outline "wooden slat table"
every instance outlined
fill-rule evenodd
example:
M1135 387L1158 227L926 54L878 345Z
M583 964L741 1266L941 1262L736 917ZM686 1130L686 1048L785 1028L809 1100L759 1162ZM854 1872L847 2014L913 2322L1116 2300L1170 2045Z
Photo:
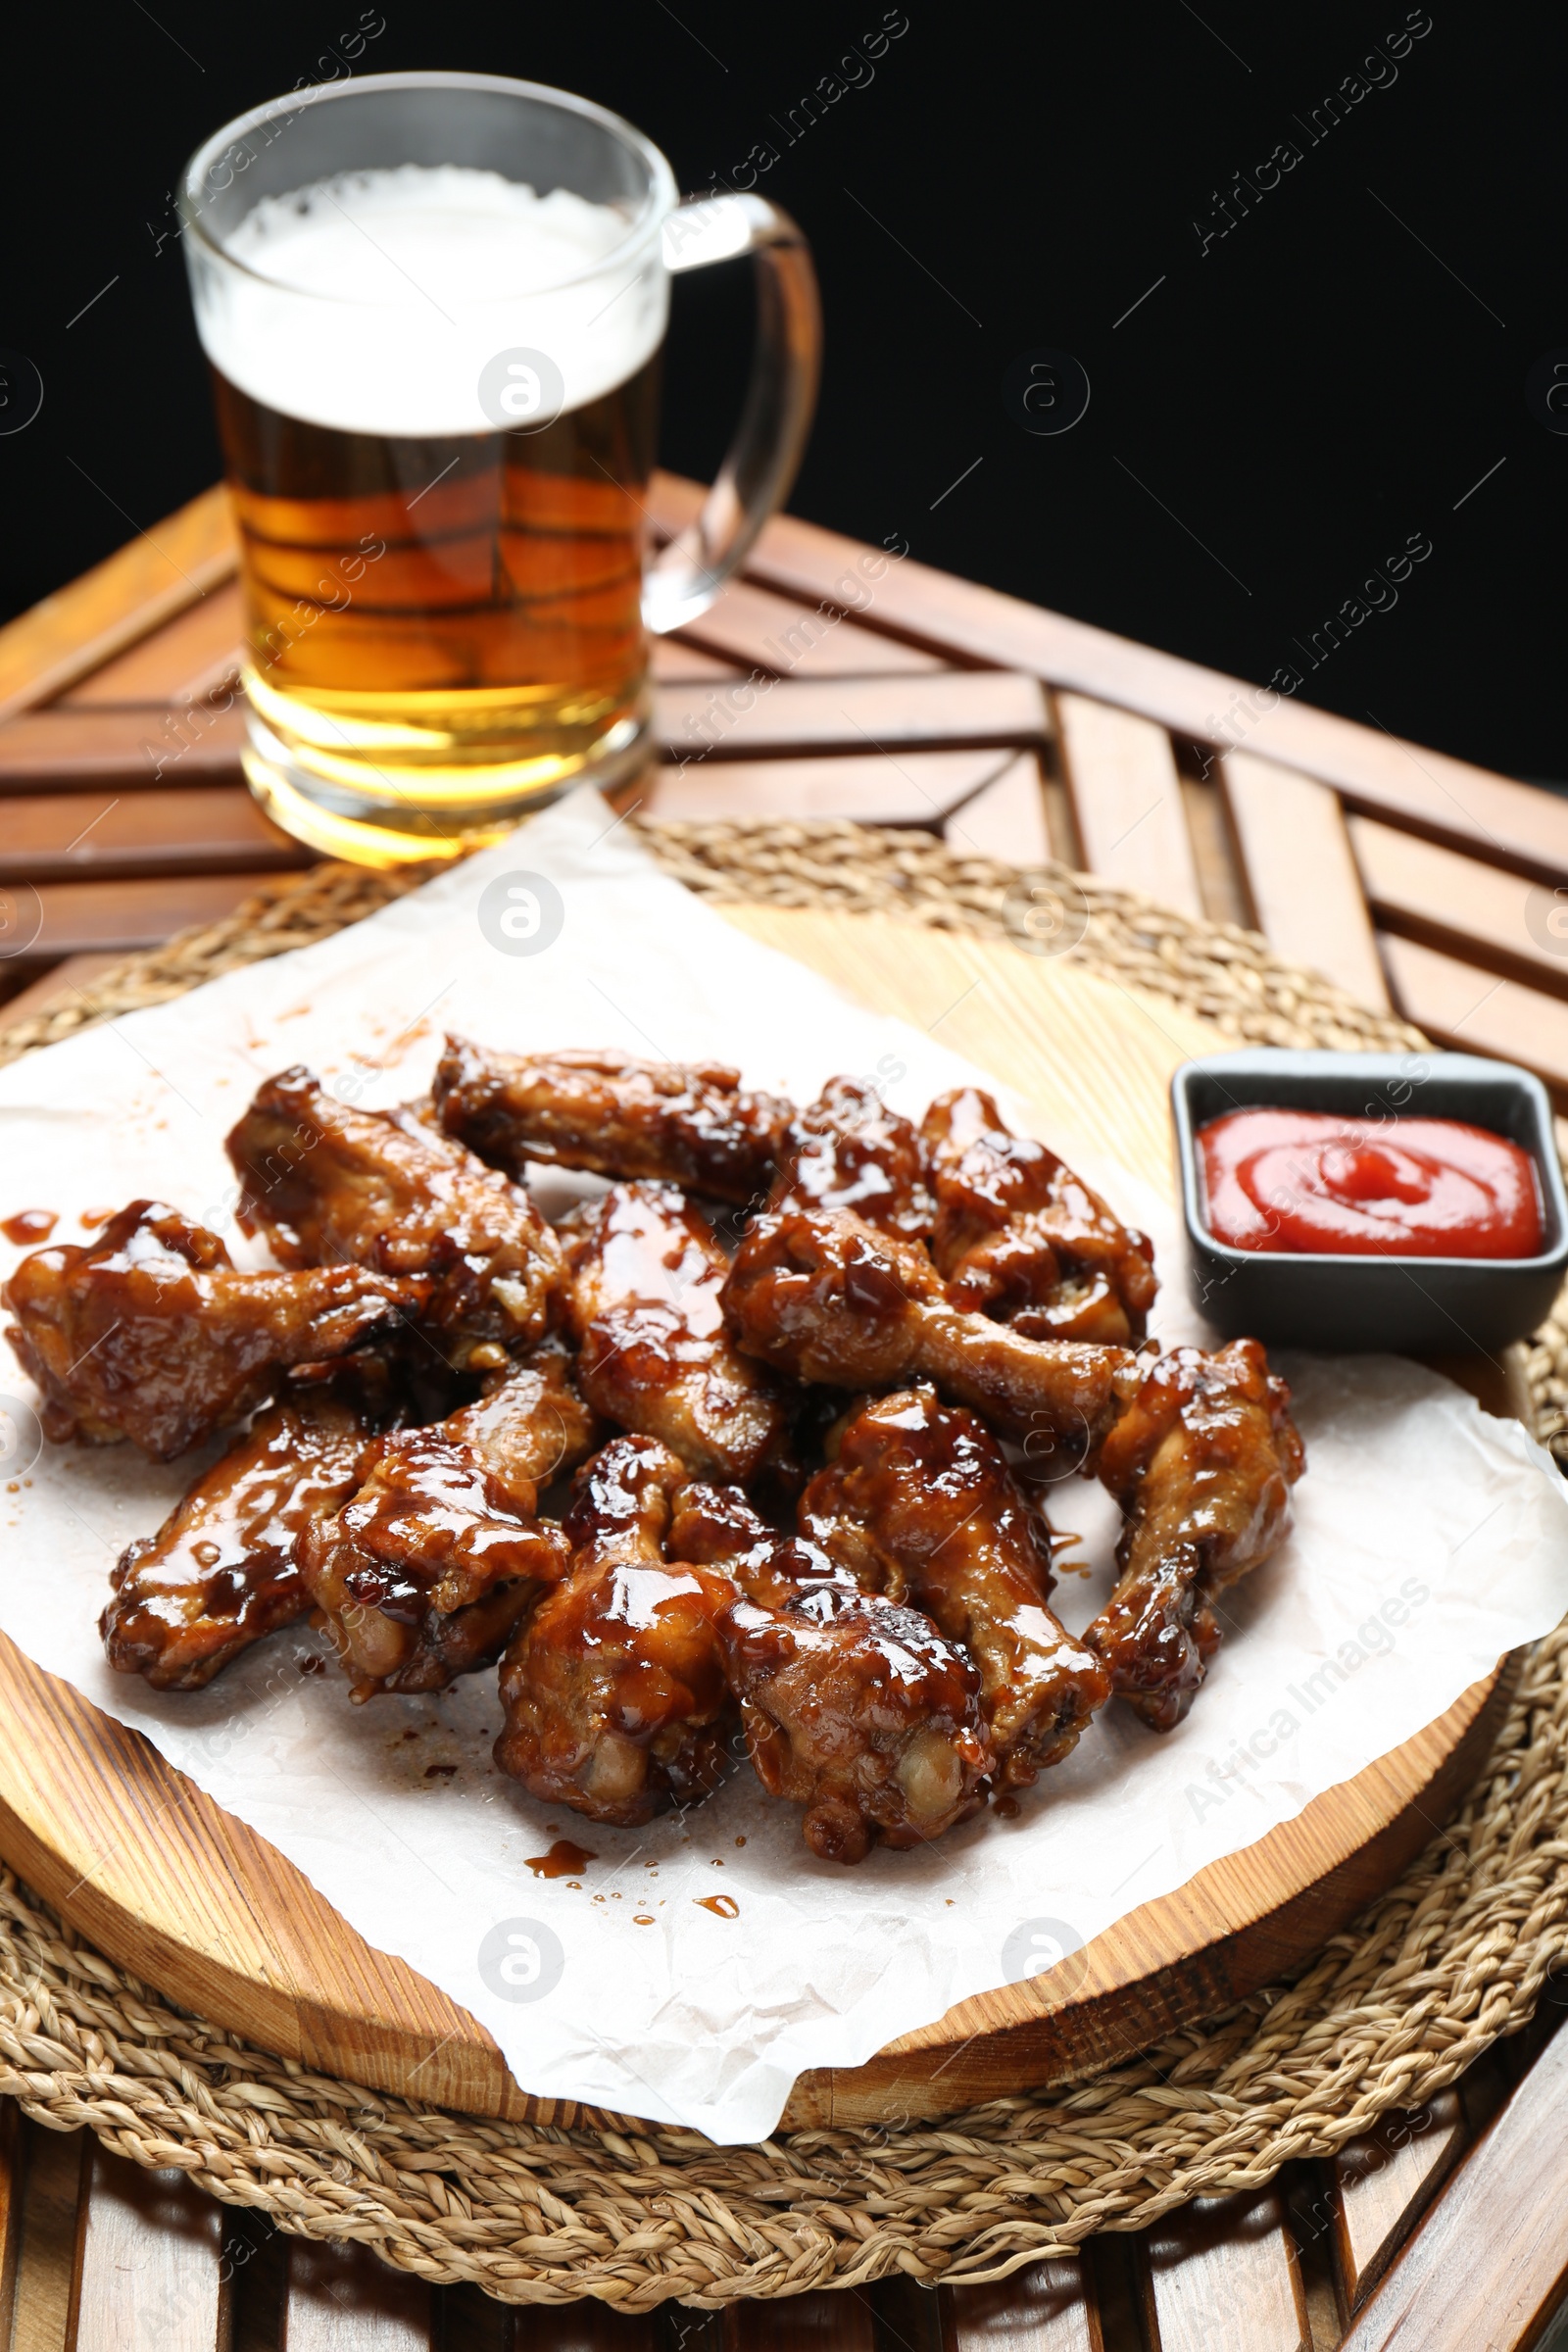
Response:
M779 517L712 612L655 652L662 756L636 790L656 817L836 816L940 832L956 851L1027 865L1051 855L1195 914L1254 925L1283 953L1455 1046L1499 1053L1537 1069L1568 1109L1568 945L1544 919L1568 879L1568 803L1245 685L904 560L866 586L856 542ZM1332 2164L1295 2164L1264 2190L1185 2210L1144 2236L1093 2239L1078 2262L1036 2265L998 2286L931 2292L896 2278L867 2291L622 2320L592 2304L510 2314L472 2290L431 2290L351 2250L307 2248L166 2175L144 2175L80 2134L56 2135L0 2105L0 2352L101 2352L131 2343L181 2352L1513 2352L1559 2341L1551 2319L1568 2281L1568 2053L1551 1986L1535 2025L1415 2117L1396 2117ZM239 776L237 716L223 710L241 625L227 505L212 491L0 632L0 885L42 918L26 953L0 961L0 1023L93 978L108 957L230 911L260 876L312 862L255 809ZM696 485L662 476L654 500L661 527L678 529L701 496ZM769 689L731 701L724 690L757 672Z

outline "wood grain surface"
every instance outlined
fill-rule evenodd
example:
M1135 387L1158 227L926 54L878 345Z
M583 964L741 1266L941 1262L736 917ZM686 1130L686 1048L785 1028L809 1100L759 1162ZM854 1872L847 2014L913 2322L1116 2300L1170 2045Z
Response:
M1062 764L1087 867L1101 877L1197 919L1205 913L1176 763L1168 734L1153 721L1081 696L1063 693L1055 697Z
M1562 996L1568 993L1568 944L1539 919L1532 925L1532 904L1547 895L1519 875L1497 867L1482 866L1454 852L1366 818L1351 817L1348 828L1368 904L1383 928L1477 961Z
M1371 2297L1343 2340L1343 2352L1507 2352L1538 2344L1568 2284L1568 2232L1563 2226L1564 2180L1568 2171L1568 2035L1556 2034L1418 2230L1403 2257Z
M1146 2326L1162 2352L1313 2352L1309 2323L1296 2246L1287 2225L1284 2201L1277 2185L1222 2199L1199 2199L1149 2230L1141 2250Z
M1568 1100L1568 1004L1540 990L1474 965L1407 937L1381 934L1382 953L1403 1012L1437 1042L1453 1050L1515 1061L1537 1072L1554 1093L1560 1109Z
M1086 2290L1084 2264L1079 2260L1038 2263L985 2286L939 2289L945 2325L942 2339L943 2352L1106 2352L1096 2300Z
M1414 2114L1396 2113L1386 2118L1375 2132L1344 2149L1333 2161L1334 2194L1332 2214L1340 2271L1351 2308L1358 2307L1387 2271L1420 2210L1464 2150L1465 2125L1458 2093L1450 2087Z
M852 606L860 624L953 660L995 664L1153 719L1176 736L1217 746L1235 745L1335 787L1348 807L1551 883L1568 870L1568 802L1423 746L1419 752L1392 735L1212 670L904 558L873 578L868 601L857 569L867 551L860 543L789 514L773 516L746 563L748 577L805 603ZM658 473L650 490L649 509L662 529L674 534L696 515L706 492L688 479Z
M165 2352L212 2352L222 2333L226 2296L221 2268L223 2211L179 2172L145 2170L85 2138L82 2150L83 2171L67 2333L76 2352L118 2352L134 2342Z
M1251 902L1251 918L1281 956L1322 972L1366 1006L1387 1010L1390 1000L1348 829L1337 796L1326 786L1240 751L1219 762L1226 807Z
M223 589L236 568L237 547L226 490L218 484L118 550L104 562L0 628L0 719L68 689L170 619Z
M564 2119L571 2110L526 2098L508 2074L493 2041L468 2014L403 1963L370 1949L289 1862L170 1767L148 1743L0 1642L0 1681L11 1732L0 1747L0 1849L93 1943L182 2003L274 2050L344 2077L478 2112ZM1483 1757L1503 1685L1497 1674L1469 1691L1439 1723L1246 1851L1211 1866L1175 1893L1144 1906L1085 1948L1068 1994L1042 1979L976 1997L856 2068L804 2076L785 2118L795 2124L932 2113L1091 2069L1248 1991L1314 1948L1399 1873L1457 1798ZM911 1021L1003 1078L1046 1136L1094 1135L1100 1149L1169 1194L1173 1181L1165 1088L1175 1063L1214 1043L1205 1026L1171 1005L1004 945L865 916L749 906L725 910L739 928L808 962L876 1011Z
M665 684L656 690L656 728L669 754L720 760L765 752L860 754L977 745L1018 745L1043 740L1050 731L1044 695L1037 680L1005 671L948 670L890 677L786 677L765 689L748 684L729 690Z

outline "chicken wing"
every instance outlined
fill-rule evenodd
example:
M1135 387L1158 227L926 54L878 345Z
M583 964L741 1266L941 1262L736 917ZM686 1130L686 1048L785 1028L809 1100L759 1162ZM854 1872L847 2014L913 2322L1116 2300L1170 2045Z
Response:
M549 1345L500 1377L484 1396L431 1427L406 1430L382 1441L363 1485L338 1512L310 1526L298 1544L299 1567L313 1603L321 1611L359 1703L382 1691L433 1690L495 1659L542 1586L566 1574L571 1550L559 1527L536 1518L538 1488L582 1457L594 1439L593 1417L572 1385L564 1357Z
M485 1350L476 1369L493 1360L498 1346L530 1346L544 1335L563 1271L555 1236L521 1188L407 1108L386 1112L364 1111L334 1101L308 1070L294 1067L266 1082L227 1139L228 1155L245 1188L238 1218L246 1233L263 1232L283 1265L364 1264L385 1273L433 1278L425 1328L444 1337L455 1368L466 1368L475 1346Z
M740 1071L725 1064L646 1061L610 1051L567 1051L546 1055L518 1057L450 1037L434 1080L434 1100L443 1126L489 1162L520 1179L529 1160L628 1179L665 1179L716 1200L742 1203L766 1198L790 1103L740 1087Z
M1121 1225L1107 1205L1042 1143L1009 1133L991 1095L967 1086L937 1098L921 1126L937 1203L932 1250L953 1304L1007 1322L1027 1336L1125 1345L1142 1339L1157 1286L1148 1238Z
M920 1136L910 1122L885 1106L876 1088L860 1078L842 1076L830 1080L817 1100L795 1114L784 1130L778 1153L779 1165L768 1206L772 1209L851 1210L880 1230L914 1240L930 1235L934 1210Z
M675 1497L668 1556L727 1571L741 1592L717 1623L729 1684L740 1700L751 1758L767 1791L805 1807L804 1836L821 1859L858 1863L877 1839L897 1847L932 1840L980 1807L993 1756L979 1705L979 1679L971 1662L915 1610L859 1587L852 1575L811 1543L778 1537L757 1516L739 1489L693 1484Z
M1110 1690L1109 1677L1096 1656L1062 1628L1047 1604L1052 1586L1050 1541L1015 1482L997 1442L974 1413L941 1404L933 1388L923 1386L877 1399L858 1413L842 1432L836 1459L812 1480L800 1503L800 1530L865 1587L925 1611L949 1640L967 1648L979 1672L982 1710L995 1750L999 1785L1022 1788L1068 1753Z
M1290 1530L1290 1489L1304 1469L1304 1448L1289 1413L1289 1389L1270 1372L1258 1342L1240 1339L1213 1355L1183 1347L1157 1359L1101 1453L1100 1476L1128 1515L1116 1555L1121 1576L1109 1600L1084 1637L1108 1669L1112 1688L1152 1729L1169 1730L1187 1714L1220 1639L1212 1598L1274 1552Z
M850 1212L785 1212L760 1218L740 1246L722 1292L726 1319L742 1349L807 1380L852 1389L883 1390L925 1376L957 1401L973 1406L1005 1433L1028 1440L1032 1458L1072 1465L1091 1456L1139 1378L1134 1358L1119 1348L1032 1339L949 1303L941 1278L922 1248L877 1231Z
M665 1563L662 1549L671 1496L686 1478L685 1466L667 1447L645 1436L616 1438L581 1469L564 1528L575 1548L570 1574L539 1606L503 1660L500 1683L507 1722L494 1749L498 1765L536 1795L607 1823L629 1827L717 1785L725 1755L722 1722L728 1698L715 1628L735 1592L728 1578L701 1566Z
M375 1433L357 1400L334 1386L312 1390L265 1411L177 1504L156 1536L136 1539L122 1551L110 1579L114 1593L99 1621L108 1661L120 1672L140 1673L154 1689L197 1690L250 1644L308 1614L313 1603L296 1562L296 1541L308 1527L337 1511L356 1491L375 1451Z
M634 1433L660 1440L679 1455L691 1475L740 1481L752 1477L784 1445L789 1419L778 1383L764 1368L742 1355L725 1328L720 1297L728 1262L700 1212L675 1187L651 1181L618 1185L577 1213L565 1242L569 1280L568 1318L580 1347L577 1377L596 1409Z
M165 1204L142 1200L128 1204L86 1246L64 1245L35 1251L18 1266L0 1296L19 1320L7 1333L23 1366L41 1391L43 1427L50 1439L110 1443L126 1437L155 1460L170 1459L248 1413L271 1394L284 1367L342 1356L420 1314L430 1286L349 1265L277 1273L237 1273L221 1239Z

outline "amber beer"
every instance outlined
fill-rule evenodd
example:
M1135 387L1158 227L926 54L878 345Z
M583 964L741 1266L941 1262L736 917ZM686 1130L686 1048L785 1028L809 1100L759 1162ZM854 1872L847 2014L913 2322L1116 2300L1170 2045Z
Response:
M641 611L647 487L654 460L659 384L657 354L622 383L536 431L399 437L335 429L277 413L213 371L219 418L242 546L248 657L244 678L254 717L284 753L248 761L258 796L280 822L333 852L364 857L368 824L399 835L388 850L430 855L594 768L600 775L640 743L647 716L647 646ZM407 806L399 815L379 808L392 775ZM304 808L292 769L321 782Z
M793 478L814 399L819 334L810 260L792 221L755 194L679 199L667 161L636 129L584 99L482 74L368 76L275 101L219 131L186 167L179 205L198 329L210 366L242 551L250 784L276 821L326 852L380 863L443 855L490 838L575 780L617 782L651 754L646 628L677 627L707 607ZM646 515L670 272L754 253L760 287L758 356L739 437L698 525L654 558Z

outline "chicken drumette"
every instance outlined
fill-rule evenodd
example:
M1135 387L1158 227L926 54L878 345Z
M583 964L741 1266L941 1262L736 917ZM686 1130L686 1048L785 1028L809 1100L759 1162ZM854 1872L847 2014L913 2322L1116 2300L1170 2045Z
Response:
M592 1415L574 1388L564 1355L548 1345L499 1377L484 1396L434 1426L405 1430L381 1441L364 1484L335 1515L316 1521L299 1540L298 1563L313 1603L321 1611L359 1702L382 1690L407 1692L438 1689L494 1659L544 1584L558 1581L569 1566L570 1547L558 1526L536 1518L539 1488L582 1458L594 1438Z
M963 1087L935 1100L921 1129L937 1204L931 1250L953 1305L982 1312L1029 1336L1123 1345L1143 1338L1156 1288L1152 1248L1146 1237L1121 1225L1107 1205L1047 1148L1037 1141L1009 1133L991 1095Z
M659 1182L622 1183L573 1215L566 1241L569 1320L579 1345L578 1379L594 1408L635 1434L659 1439L678 1454L691 1475L745 1481L779 1452L788 1428L784 1401L774 1376L740 1352L725 1328L720 1298L728 1264L703 1216L678 1189Z
M885 1106L876 1088L864 1080L842 1075L829 1081L816 1101L792 1116L780 1139L778 1171L767 1206L774 1210L851 1210L877 1229L911 1240L930 1235L934 1212L921 1139L911 1122Z
M995 1439L975 1414L940 1404L934 1390L924 1386L878 1399L858 1412L842 1431L836 1458L808 1486L800 1505L800 1529L866 1588L911 1603L931 1617L944 1635L969 1651L979 1672L983 1711L996 1754L998 1783L1022 1788L1068 1753L1110 1690L1110 1679L1097 1657L1063 1629L1047 1604L1052 1586L1049 1538L1020 1491Z
M1173 1728L1190 1708L1220 1637L1212 1598L1274 1552L1290 1529L1290 1489L1304 1468L1304 1449L1289 1413L1289 1388L1270 1372L1260 1344L1240 1339L1213 1355L1183 1347L1156 1360L1101 1452L1100 1476L1124 1509L1126 1524L1116 1551L1120 1578L1104 1609L1087 1630L1084 1640L1106 1665L1113 1690L1155 1730Z
M1092 1456L1138 1379L1136 1360L1121 1348L1031 1339L976 1313L955 1309L925 1250L874 1229L850 1212L784 1212L760 1218L740 1246L722 1293L726 1318L742 1348L806 1380L851 1389L888 1389L925 1376L952 1398L980 1410L1006 1434L1028 1441L1032 1456L1074 1464Z
M569 1051L535 1056L511 1055L451 1037L434 1078L433 1097L442 1125L490 1163L520 1179L529 1160L623 1178L668 1180L713 1199L742 1203L763 1198L773 1177L780 1137L792 1108L787 1102L741 1089L739 1071L725 1064L650 1062L609 1051Z
M562 1275L558 1244L524 1190L407 1108L386 1112L364 1111L334 1101L309 1071L294 1067L266 1083L227 1139L228 1155L245 1188L238 1218L245 1232L262 1231L285 1266L364 1264L388 1274L429 1276L433 1285L424 1323L456 1370L495 1363L503 1346L529 1346L543 1337Z
M739 1489L693 1484L675 1497L668 1555L728 1573L741 1593L717 1623L729 1685L740 1699L750 1754L766 1790L805 1807L805 1840L821 1859L857 1863L878 1838L892 1846L910 1846L938 1837L982 1805L993 1755L979 1702L979 1678L970 1660L916 1610L860 1588L850 1572L809 1542L781 1538L760 1521Z
M652 1438L614 1439L581 1470L564 1528L574 1548L570 1574L540 1605L504 1657L500 1681L507 1721L495 1747L496 1762L535 1795L613 1825L631 1826L715 1786L725 1762L722 1724L728 1698L715 1625L735 1595L729 1579L703 1566L665 1563L662 1547L671 1497L688 1475L678 1457Z
M253 1642L306 1615L313 1604L295 1560L297 1538L348 1502L368 1468L377 1445L374 1427L347 1381L301 1392L295 1399L269 1407L187 1494L154 1537L135 1539L123 1551L110 1579L114 1594L99 1620L107 1656L116 1670L140 1673L153 1688L198 1689Z
M277 1273L238 1273L220 1238L163 1203L137 1200L109 1221L93 1243L43 1249L21 1261L0 1296L19 1320L7 1333L23 1366L41 1391L43 1426L50 1439L109 1443L127 1437L154 1460L170 1459L247 1414L273 1392L285 1367L342 1357L422 1312L430 1286L350 1265Z

